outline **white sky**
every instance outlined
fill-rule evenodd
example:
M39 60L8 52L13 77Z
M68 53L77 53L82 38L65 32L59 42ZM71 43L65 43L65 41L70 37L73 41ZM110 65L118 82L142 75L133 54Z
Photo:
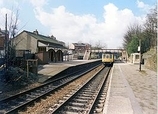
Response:
M103 12L102 15L102 20L98 19L95 14L91 13L87 13L81 14L73 13L73 11L69 11L65 5L60 5L56 7L50 7L49 10L44 7L49 5L49 0L28 0L31 2L27 3L32 5L32 7L27 7L28 11L26 15L27 17L25 18L30 18L29 23L26 28L24 27L23 29L30 31L37 29L39 32L46 36L51 35L55 36L58 40L65 42L67 44L74 43L78 42L89 43L93 45L96 45L96 43L100 42L102 46L106 46L108 48L117 48L122 47L123 39L123 37L127 30L128 26L132 25L133 24L138 24L140 25L144 23L146 14L142 13L143 14L135 15L135 14L131 9L127 8L121 8L121 9L117 7L117 4L111 3L110 2L106 4L102 7ZM7 8L7 5L5 8L5 2L9 2L8 0L4 1L5 0L0 0L0 18L4 18L0 21L0 28L4 28L4 24L3 26L5 14L9 12L8 16L9 15L12 9ZM135 0L136 7L145 12L150 10L149 9L154 6L149 5L140 0ZM19 23L23 23L24 17L20 17L18 21ZM16 0L14 0L14 4L20 5L19 4ZM19 7L19 11L23 10L24 7ZM26 4L26 0L23 0L23 4ZM30 13L28 12L32 10L33 11L29 14ZM17 12L14 12L14 16L15 14ZM33 9L28 9L31 8Z

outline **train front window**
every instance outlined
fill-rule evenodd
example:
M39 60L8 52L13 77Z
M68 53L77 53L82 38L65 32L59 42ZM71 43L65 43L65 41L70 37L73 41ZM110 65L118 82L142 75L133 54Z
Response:
M110 59L114 57L113 56L112 54L104 54L103 57L104 58Z
M110 58L112 58L112 54L110 54Z

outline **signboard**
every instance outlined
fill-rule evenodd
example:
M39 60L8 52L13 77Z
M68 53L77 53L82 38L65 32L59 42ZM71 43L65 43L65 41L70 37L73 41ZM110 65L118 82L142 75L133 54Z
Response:
M24 51L22 50L16 50L16 57L23 57Z
M32 52L29 50L16 50L16 57L24 57Z
M138 53L140 50L140 46L138 46Z

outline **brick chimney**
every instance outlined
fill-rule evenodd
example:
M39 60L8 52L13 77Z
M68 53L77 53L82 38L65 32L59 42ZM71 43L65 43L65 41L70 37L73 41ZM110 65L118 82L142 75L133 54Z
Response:
M34 34L38 35L38 33L37 29L34 31L33 32Z

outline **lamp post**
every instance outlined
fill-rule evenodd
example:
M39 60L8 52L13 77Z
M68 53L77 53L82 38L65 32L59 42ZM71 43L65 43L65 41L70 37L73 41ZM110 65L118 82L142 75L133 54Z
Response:
M7 24L7 14L6 14L5 27L5 63L6 67L5 68L5 75L9 74L8 73L8 37Z
M141 39L139 39L139 45L138 49L139 53L139 71L141 71Z

